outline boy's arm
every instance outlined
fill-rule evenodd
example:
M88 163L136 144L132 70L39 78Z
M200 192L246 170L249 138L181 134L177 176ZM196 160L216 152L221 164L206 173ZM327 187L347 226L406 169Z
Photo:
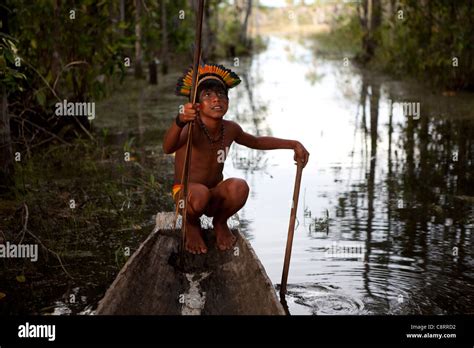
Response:
M307 163L309 158L309 153L304 147L301 143L295 140L290 140L278 138L274 137L264 136L257 137L248 133L244 132L238 124L234 123L236 127L237 131L235 141L239 144L246 146L250 148L262 150L285 149L292 149L296 152L294 157L295 161L300 161L305 167Z
M191 103L187 103L184 107L183 113L178 114L179 122L186 125L183 127L178 126L175 119L172 124L166 133L164 137L163 144L163 150L165 154L170 154L175 152L185 144L186 140L189 126L187 122L195 120L198 110L199 104L193 106Z
M173 123L166 133L163 142L163 150L165 154L170 154L176 152L185 142L188 129L188 124L182 128L178 127L175 121L173 119Z

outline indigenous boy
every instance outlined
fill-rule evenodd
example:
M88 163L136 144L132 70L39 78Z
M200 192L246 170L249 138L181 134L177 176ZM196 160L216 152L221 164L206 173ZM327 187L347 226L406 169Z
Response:
M233 245L236 239L227 226L227 220L244 206L249 193L249 187L243 179L233 178L223 179L224 161L230 147L233 142L255 149L263 150L280 149L293 149L295 153L294 159L305 166L310 153L298 141L281 139L273 137L257 137L243 131L237 123L223 119L229 107L228 89L236 86L241 81L236 74L220 65L207 64L199 68L196 104L186 103L165 135L163 145L164 152L168 154L175 152L175 184L173 188L173 197L177 205L180 205L179 199L183 199L181 181L185 158L187 134L190 121L195 121L192 139L192 153L189 171L187 212L186 221L185 249L194 254L207 253L207 247L202 238L200 226L200 216L204 214L213 218L213 224L216 235L216 245L221 250L229 250ZM189 96L191 88L192 68L178 81L177 94Z

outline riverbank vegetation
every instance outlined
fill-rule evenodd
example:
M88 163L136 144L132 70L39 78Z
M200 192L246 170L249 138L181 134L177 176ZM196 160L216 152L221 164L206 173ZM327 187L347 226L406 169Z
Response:
M175 115L175 109L182 100L173 95L177 74L192 63L192 48L194 40L196 1L183 0L143 1L81 1L67 4L60 1L19 1L7 0L0 7L0 242L35 244L39 246L39 262L1 258L0 313L51 313L62 305L44 306L60 299L66 308L76 314L100 296L123 264L152 229L156 212L174 210L170 193L173 177L173 157L161 155L161 137ZM252 1L208 0L206 4L203 28L203 60L217 61L250 55L260 42L248 35ZM58 104L63 102L93 106L94 115L77 113L58 117Z
M331 25L329 33L316 34L315 39L328 51L336 49L343 52L349 52L356 61L364 66L390 73L398 77L412 77L428 82L434 87L449 90L474 90L474 44L472 40L474 33L474 3L470 1L449 1L435 0L425 1L403 0L364 0L359 2L344 5L345 9Z
M142 0L128 1L85 1L75 4L67 5L59 1L8 1L2 5L0 43L0 70L2 114L0 146L4 150L0 157L1 179L0 190L4 192L13 184L15 154L20 153L23 160L30 159L32 147L64 144L72 139L81 138L92 140L94 136L91 118L81 114L68 117L57 117L57 104L66 100L73 103L96 103L112 93L128 74L156 85L170 69L183 69L191 63L194 36L196 1L170 1L148 2ZM206 0L203 28L203 60L212 60L247 55L252 51L254 40L248 35L252 1L236 1Z

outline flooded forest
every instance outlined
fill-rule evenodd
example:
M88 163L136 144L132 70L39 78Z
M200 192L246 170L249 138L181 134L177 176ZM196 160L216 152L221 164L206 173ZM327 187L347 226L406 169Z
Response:
M288 290L288 306L291 314L474 314L474 0L449 1L382 0L336 1L206 0L202 33L202 61L222 64L237 72L243 82L229 92L229 109L224 118L237 122L246 132L257 135L299 140L312 154L303 175ZM175 211L171 192L174 173L174 155L163 154L163 138L186 98L175 96L176 81L192 63L197 0L48 1L5 0L0 12L0 247L0 315L64 315L91 314L124 264L153 230L157 212ZM251 193L239 215L241 228L269 275L275 289L279 288L295 171L292 151L260 151L233 144L224 168L224 177L245 178ZM7 255L8 245L37 245L37 254L21 258ZM341 247L355 248L356 253L338 253Z

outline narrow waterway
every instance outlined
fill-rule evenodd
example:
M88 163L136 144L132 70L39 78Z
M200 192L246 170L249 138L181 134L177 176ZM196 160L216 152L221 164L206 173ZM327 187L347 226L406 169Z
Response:
M230 96L229 118L235 120L249 133L300 140L311 154L310 162L304 170L289 280L289 309L292 314L423 314L472 313L474 309L473 261L474 191L473 175L474 99L471 94L431 93L416 82L396 82L389 77L358 69L345 59L329 60L315 54L310 41L297 42L270 36L267 50L240 64L238 69L244 82ZM280 284L295 171L292 151L284 150L261 152L235 145L230 153L231 162L226 164L225 177L241 177L247 180L251 189L250 197L240 215L247 225L246 233L274 284Z
M230 107L226 118L236 121L249 133L300 140L311 153L309 165L304 169L290 271L287 301L291 314L446 314L474 312L473 260L474 186L473 177L474 99L471 93L434 93L408 77L403 81L357 68L344 58L330 59L318 55L311 40L292 40L271 36L266 50L249 58L224 63L239 73L243 83L230 92ZM44 182L52 194L66 197L50 199L57 209L43 216L35 205L30 204L30 229L39 234L39 221L47 235L41 235L43 242L62 255L65 267L74 278L67 277L53 258L44 250L36 264L10 263L9 273L0 270L2 301L0 311L6 314L67 314L90 313L126 260L125 247L132 254L153 228L154 214L160 210L171 210L172 156L163 155L161 148L163 135L184 100L174 96L174 87L183 67L176 67L155 86L129 78L108 98L97 104L96 117L93 123L99 146L90 145L84 155L67 149L52 162L66 165L25 180L30 183ZM277 289L280 282L296 167L290 150L256 151L235 144L231 148L223 176L245 178L251 187L250 196L240 215L243 229ZM64 208L72 196L82 203L72 212ZM125 151L130 153L130 162L123 161ZM21 210L17 210L16 221L21 221Z

